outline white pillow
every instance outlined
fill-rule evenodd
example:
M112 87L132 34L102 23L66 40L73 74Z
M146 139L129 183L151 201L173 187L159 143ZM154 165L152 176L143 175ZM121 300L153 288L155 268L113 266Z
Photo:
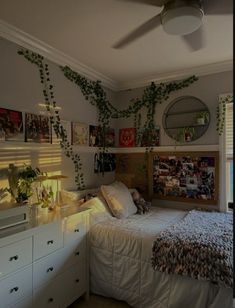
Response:
M121 182L117 181L109 185L102 185L101 187L101 191L104 197L107 202L110 209L112 213L115 217L120 219L122 218L126 218L131 215L136 213L137 209L133 201L131 194L126 186Z
M90 188L92 189L80 190L81 191L75 190L74 191L62 190L60 191L61 203L64 205L69 205L74 206L72 205L77 205L81 204L84 200L82 199L88 194L97 194L99 190L99 188Z
M105 200L102 196L97 196L99 197L95 197L85 202L81 207L82 208L89 208L92 210L90 214L90 221L91 225L101 222L108 219L112 217L112 215L107 204Z

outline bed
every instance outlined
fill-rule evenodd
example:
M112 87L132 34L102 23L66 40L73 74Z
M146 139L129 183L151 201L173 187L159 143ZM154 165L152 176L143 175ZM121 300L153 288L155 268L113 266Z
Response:
M232 308L232 288L220 286L210 282L195 279L184 276L173 274L168 274L158 271L154 271L152 265L152 248L154 240L159 233L172 225L176 225L185 218L188 212L180 210L153 207L150 212L143 215L134 214L124 219L118 219L112 216L106 202L103 197L100 195L85 203L85 207L92 208L91 215L91 227L89 232L90 252L90 289L92 293L125 301L132 307L161 308Z

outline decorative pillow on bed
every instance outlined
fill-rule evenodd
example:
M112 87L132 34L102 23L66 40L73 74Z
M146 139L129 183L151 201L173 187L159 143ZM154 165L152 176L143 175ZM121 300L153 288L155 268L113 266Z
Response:
M92 210L90 214L90 221L91 225L101 222L108 219L112 217L112 213L111 213L107 204L104 198L98 194L98 196L91 199L85 202L81 207L82 208L89 208Z
M130 193L127 187L121 182L117 181L109 185L102 185L101 187L101 191L112 213L115 217L120 219L122 218L126 218L131 215L136 213L137 209L134 203Z
M93 196L98 194L99 188L95 188L91 189L88 189L79 191L75 191L61 190L60 195L62 204L72 205L79 205L87 200L87 196L90 195L92 195Z
M133 189L132 196L133 200L137 208L137 214L145 214L145 213L150 211L151 207L151 202L145 201L144 199L139 192L135 189L134 191Z

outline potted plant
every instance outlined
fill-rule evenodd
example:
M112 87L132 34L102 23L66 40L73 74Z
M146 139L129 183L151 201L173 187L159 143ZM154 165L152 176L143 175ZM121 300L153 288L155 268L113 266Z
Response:
M27 203L29 198L31 197L33 193L32 189L32 185L35 179L40 175L42 175L42 172L38 169L40 168L34 168L31 166L24 166L23 168L19 168L14 165L15 164L10 164L8 170L8 178L9 186L8 191L11 195L13 200L20 204Z
M194 136L195 136L195 131L194 127L185 127L178 129L176 138L178 142L182 143L187 142L188 142L192 141Z
M196 121L198 125L204 125L208 123L209 121L209 112L207 111L204 111L197 113L196 117Z

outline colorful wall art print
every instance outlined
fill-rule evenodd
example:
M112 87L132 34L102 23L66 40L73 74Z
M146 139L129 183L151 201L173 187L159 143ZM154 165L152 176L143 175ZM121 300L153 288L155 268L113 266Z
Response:
M0 108L0 141L5 141L3 140L10 141L24 141L23 127L23 123L22 112L17 111L3 108Z
M108 147L114 147L115 143L115 130L112 128L106 128L105 135L105 146Z
M63 128L59 128L62 129L62 133L66 135L67 137L68 142L71 142L71 122L69 121L61 120L60 122ZM52 129L52 144L60 144L61 139L62 139L59 135L57 136L55 132L53 126Z
M116 159L115 154L107 153L96 153L94 156L94 173L112 172L113 171L116 169Z
M50 124L49 117L42 115L38 115L29 113L25 113L25 136L26 142L50 143Z
M140 146L143 147L150 147L159 146L160 144L160 128L158 127L151 129L144 129L140 130L139 135L140 133Z
M73 122L72 125L72 141L73 145L77 145L86 146L88 145L88 125L83 123Z
M89 146L98 147L102 146L101 145L101 128L100 126L90 125L89 126Z
M161 199L169 199L179 201L183 201L212 204L216 204L218 193L218 152L202 153L204 152L196 153L189 153L181 153L169 154L171 153L152 154L152 183L153 195Z
M119 146L122 147L134 147L135 145L136 129L134 128L121 128L123 129L119 129Z

